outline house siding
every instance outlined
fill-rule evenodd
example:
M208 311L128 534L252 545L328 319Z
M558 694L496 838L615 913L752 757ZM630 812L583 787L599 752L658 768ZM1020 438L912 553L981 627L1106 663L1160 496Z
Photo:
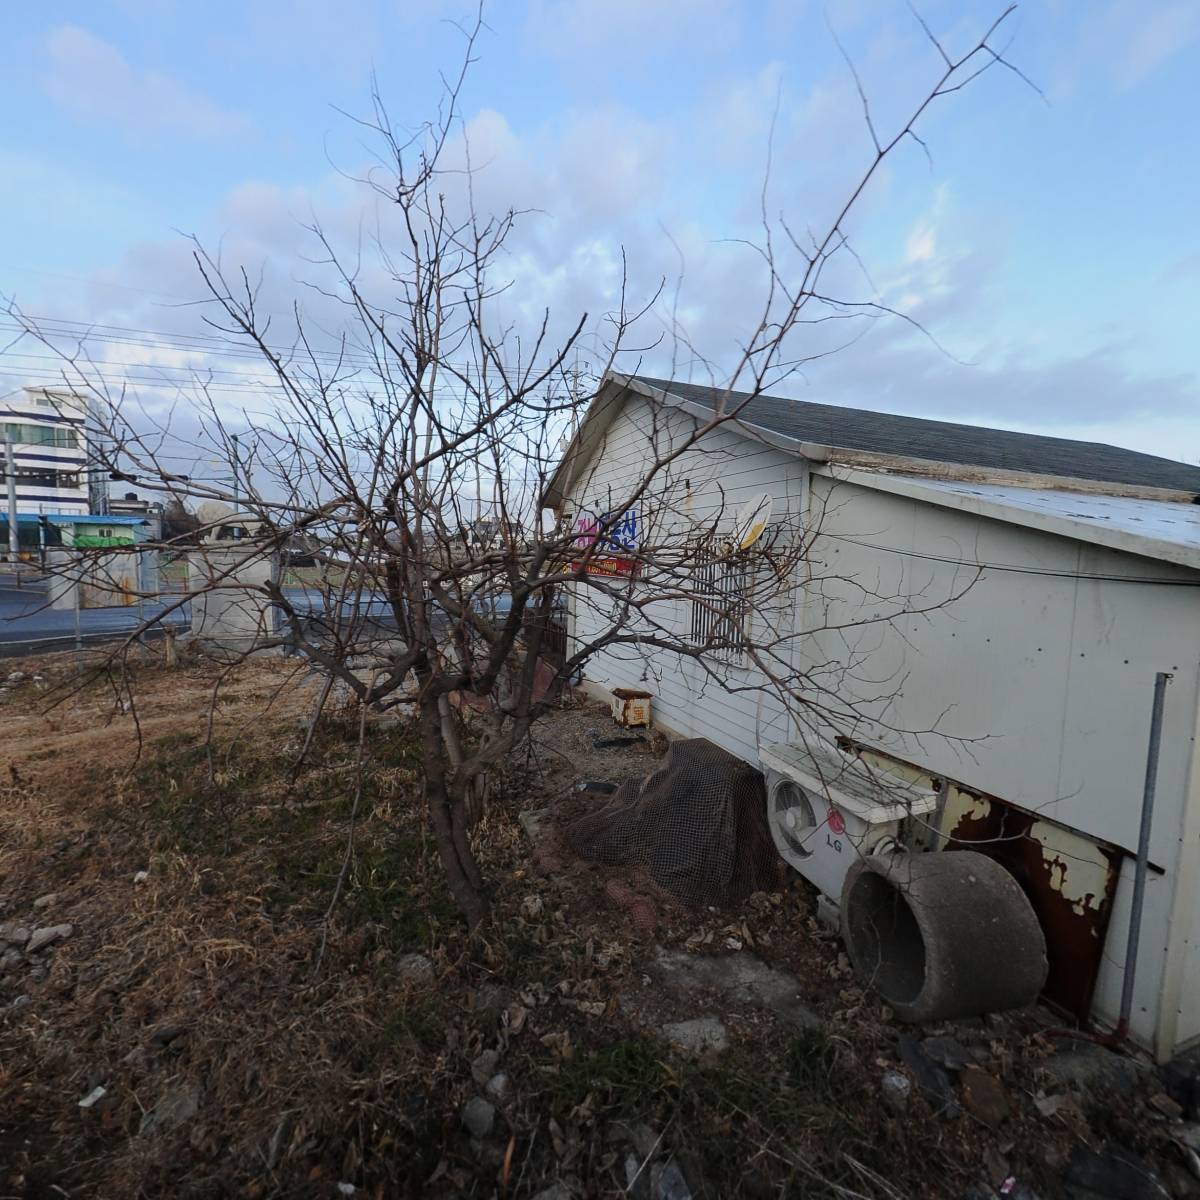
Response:
M681 455L643 501L656 539L725 512L766 491L774 498L775 512L805 522L807 554L800 565L803 601L793 606L794 665L806 674L811 693L847 703L838 730L919 767L1125 849L1093 1010L1111 1022L1118 1012L1154 674L1172 671L1159 775L1149 878L1132 1022L1135 1038L1165 1054L1200 1037L1200 967L1190 934L1200 923L1194 897L1173 898L1183 856L1195 853L1198 770L1193 762L1200 688L1200 612L1195 571L853 484L724 426ZM786 711L775 696L759 691L727 693L696 664L664 653L610 647L585 663L585 679L602 688L643 687L652 693L654 718L679 736L704 737L756 765L761 746L787 740L813 719L801 704ZM685 413L658 411L633 395L612 422L602 447L567 497L566 511L609 510L632 489L655 451L677 444L696 423ZM601 629L603 610L589 584L571 588L572 634L577 648ZM718 667L734 686L755 682L747 670ZM673 628L687 630L685 605L677 604ZM1172 1012L1170 1033L1158 1029L1162 1009ZM978 574L976 563L1009 568Z

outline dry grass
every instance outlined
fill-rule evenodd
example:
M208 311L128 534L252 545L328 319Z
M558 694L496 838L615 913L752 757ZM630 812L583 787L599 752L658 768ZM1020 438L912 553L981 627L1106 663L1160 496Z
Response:
M422 819L413 746L404 728L368 726L362 796L353 824L357 723L336 713L319 726L304 770L292 771L315 690L294 667L275 659L245 664L222 681L206 744L216 670L209 664L135 668L136 717L113 702L129 692L98 680L71 694L73 657L39 663L45 684L23 683L2 697L9 746L0 795L0 920L71 922L76 932L46 954L44 979L23 966L0 980L0 1006L23 994L32 1002L0 1013L0 1197L332 1197L345 1182L367 1196L530 1196L560 1177L598 1197L625 1194L623 1121L648 1121L706 1196L958 1196L976 1176L986 1130L933 1118L919 1100L905 1122L884 1115L874 1094L881 1063L894 1060L893 1033L877 1003L856 988L834 942L818 933L804 890L753 897L742 912L698 917L672 909L658 913L657 942L717 950L744 944L795 969L831 1032L797 1037L757 1010L723 1009L734 1046L717 1064L685 1063L645 1028L695 1014L645 976L653 941L603 898L603 880L579 864L533 862L516 811L562 799L596 719L576 708L538 734L539 749L499 779L478 839L497 917L486 939L470 942L446 896ZM459 1122L463 1103L481 1090L471 1067L482 1050L495 1050L512 1086L491 1140L472 1144ZM140 1130L164 1096L196 1102L179 1126ZM403 981L396 961L414 951L432 959L434 981ZM641 772L638 755L623 750L585 773ZM344 863L345 885L331 920L324 919ZM99 1085L106 1093L90 1109L77 1103ZM32 901L52 891L58 899L36 913ZM1059 1147L1077 1130L1055 1130Z

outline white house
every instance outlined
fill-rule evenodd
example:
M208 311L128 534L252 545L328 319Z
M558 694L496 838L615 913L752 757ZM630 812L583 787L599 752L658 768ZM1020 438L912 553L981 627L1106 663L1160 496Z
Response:
M87 414L83 399L71 393L37 388L24 388L13 393L0 404L0 424L4 438L13 441L18 512L23 514L76 515L89 513L89 486Z
M690 447L690 434L746 397L691 385L612 374L590 408L549 485L545 502L584 531L623 504L650 461L672 460L619 517L628 538L731 530L737 512L770 496L770 521L801 537L783 642L809 687L845 702L846 720L835 750L895 772L928 797L927 813L906 832L926 849L971 846L999 860L1022 884L1046 935L1051 967L1045 997L1072 1017L1114 1024L1120 1006L1155 676L1169 673L1131 1022L1132 1035L1163 1059L1200 1040L1200 886L1200 759L1195 750L1200 723L1200 468L1113 447L757 396ZM796 740L803 704L755 686L754 667L733 657L718 668L664 651L625 646L597 652L584 666L586 685L601 697L620 685L652 692L654 721L674 735L706 738L764 769ZM572 587L570 636L578 647L612 618L613 600L580 583ZM674 626L686 637L689 615L681 599Z

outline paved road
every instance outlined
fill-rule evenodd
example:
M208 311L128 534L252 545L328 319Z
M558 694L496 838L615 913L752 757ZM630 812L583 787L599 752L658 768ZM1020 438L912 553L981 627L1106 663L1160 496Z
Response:
M75 612L51 610L48 605L45 581L26 581L18 589L11 576L0 577L0 658L71 648L76 642ZM143 601L141 608L134 606L80 610L79 619L80 640L86 644L114 640L136 628L141 622L161 616L149 636L161 635L164 626L170 625L180 631L191 627L190 605L174 606L179 598L167 596L160 601ZM306 612L311 626L319 627L330 622L320 593L303 589L286 589L286 594L298 611ZM358 608L359 613L382 632L395 628L385 601L377 597L365 598ZM349 619L356 609L353 601L341 605L344 618Z

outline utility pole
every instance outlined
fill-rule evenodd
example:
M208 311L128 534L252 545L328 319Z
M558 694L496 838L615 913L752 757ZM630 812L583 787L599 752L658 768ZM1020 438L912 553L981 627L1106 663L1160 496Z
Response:
M233 505L236 512L239 505L239 437L236 433L231 435L232 447L232 471Z
M19 546L14 444L11 435L5 437L6 462L7 506L9 533L9 560L14 564L19 563Z

